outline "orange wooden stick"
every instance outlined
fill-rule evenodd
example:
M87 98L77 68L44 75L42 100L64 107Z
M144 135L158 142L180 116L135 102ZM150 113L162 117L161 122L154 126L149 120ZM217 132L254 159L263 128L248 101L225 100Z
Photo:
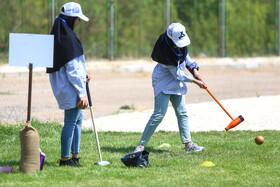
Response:
M208 88L205 88L206 90L211 96L219 105L226 113L233 121L234 119L233 118L226 110L221 104L209 90Z
M236 127L238 125L242 122L244 121L244 119L242 115L239 116L235 119L233 119L233 118L226 110L216 98L209 90L205 85L204 88L219 105L232 120L234 120L224 129L227 131L232 128ZM195 78L196 78L201 81L205 84L201 79L195 76L193 71L189 69Z
M210 95L219 105L226 113L233 121L234 119L233 118L226 110L216 98L210 91L206 86L204 86L204 90L205 88L206 90ZM201 81L205 84L200 78L196 77L193 72L192 73L194 76L196 78Z

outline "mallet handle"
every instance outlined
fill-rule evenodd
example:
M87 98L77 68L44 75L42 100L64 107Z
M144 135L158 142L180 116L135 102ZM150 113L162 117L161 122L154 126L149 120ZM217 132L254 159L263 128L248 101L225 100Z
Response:
M91 97L89 87L88 82L86 82L86 90L88 98L89 105L91 108L92 104Z
M98 136L98 134L95 126L94 119L94 115L92 107L92 103L91 98L89 86L88 82L86 82L86 87L87 95L89 103L91 116L92 122L92 128L95 134L96 142L99 155L100 162L102 162L102 157L100 147Z
M233 118L226 110L216 98L209 90L208 88L205 88L206 90L211 96L219 105L231 119L234 120Z
M234 120L233 118L226 110L216 98L210 91L207 87L203 88L206 89L206 90L210 95L219 105L231 119ZM187 68L195 78L203 82L204 83L201 79L195 76L193 70L187 67Z

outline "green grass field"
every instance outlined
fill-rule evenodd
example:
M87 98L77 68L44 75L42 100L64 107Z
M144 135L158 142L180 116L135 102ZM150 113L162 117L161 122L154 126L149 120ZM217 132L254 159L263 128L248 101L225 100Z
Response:
M26 174L19 172L20 151L19 130L23 128L24 124L17 126L8 126L0 125L0 167L9 166L14 166L15 173L0 173L0 186L188 186L280 186L280 162L279 151L280 131L252 131L206 132L192 133L192 137L193 141L206 148L205 152L197 153L185 154L178 132L158 132L153 135L146 150L150 152L149 158L150 164L150 168L127 168L119 159L129 153L133 152L141 137L141 133L105 132L99 132L99 137L103 160L112 161L112 164L102 167L93 164L99 161L94 135L91 131L83 131L80 150L82 168L59 167L60 151L60 133L63 126L53 123L41 123L36 121L32 121L32 125L38 130L40 137L40 146L42 150L46 155L45 165L43 171L30 174ZM258 135L262 135L265 139L264 144L258 145L254 143L254 138ZM173 146L166 151L157 147L164 143L167 143ZM210 161L214 163L215 167L207 167L199 166L206 161Z

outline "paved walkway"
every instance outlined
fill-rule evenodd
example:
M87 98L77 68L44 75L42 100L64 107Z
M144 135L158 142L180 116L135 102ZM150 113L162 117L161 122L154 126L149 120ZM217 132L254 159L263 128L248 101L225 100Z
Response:
M280 130L280 95L275 96L264 96L252 98L247 98L224 100L220 101L222 104L235 120L241 114L246 120L231 130L252 130L256 131L263 130ZM215 101L211 102L206 102L194 104L187 104L187 109L191 132L204 131L209 131L213 130L218 131L223 131L228 124L232 121L227 115L219 106ZM148 110L140 112L124 113L98 118L94 120L98 131L114 131L137 132L142 132L151 115L154 110ZM178 127L176 117L173 108L169 107L166 115L161 124L158 126L157 131L161 130L170 131L178 131ZM84 129L92 128L92 124L91 119L84 121L83 126Z

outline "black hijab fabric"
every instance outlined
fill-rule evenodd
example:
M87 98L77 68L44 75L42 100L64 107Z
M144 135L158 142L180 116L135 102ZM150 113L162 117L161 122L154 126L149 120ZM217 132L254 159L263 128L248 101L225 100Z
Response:
M78 17L73 17L67 16L60 14L58 18L57 17L55 21L50 34L54 35L54 53L53 68L47 68L47 73L52 73L57 71L68 62L75 58L80 56L83 54L83 50L82 45L78 38L77 38L76 34L73 30L74 23L77 18Z
M175 45L172 40L168 37L166 32L162 34L161 34L158 39L155 45L151 56L153 60L157 62L162 64L169 65L177 66L178 64L178 60L180 64L181 63L186 59L186 56L188 52L187 47L179 48L174 48L174 44Z

